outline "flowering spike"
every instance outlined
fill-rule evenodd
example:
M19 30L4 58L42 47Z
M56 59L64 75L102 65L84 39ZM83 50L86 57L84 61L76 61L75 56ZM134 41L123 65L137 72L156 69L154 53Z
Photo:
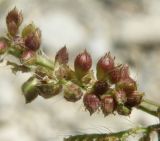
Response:
M97 70L97 79L100 80L106 80L108 78L108 74L114 67L114 60L116 59L111 57L110 53L111 52L107 53L102 57L100 58L97 64L97 68L96 66Z
M93 113L97 111L101 104L101 103L98 97L93 93L88 93L84 95L83 99L84 105L86 108L90 113L91 116Z
M81 79L84 75L88 74L87 73L90 69L92 65L92 60L90 54L85 50L84 52L79 54L76 58L74 64L75 72L78 79Z
M11 10L8 14L6 18L7 27L10 34L10 35L14 37L17 33L20 25L21 25L21 24L23 20L22 12L17 10L16 6L15 8Z
M56 61L60 64L67 64L68 62L68 57L69 59L68 54L68 52L66 46L65 46L62 48L56 53L55 60Z

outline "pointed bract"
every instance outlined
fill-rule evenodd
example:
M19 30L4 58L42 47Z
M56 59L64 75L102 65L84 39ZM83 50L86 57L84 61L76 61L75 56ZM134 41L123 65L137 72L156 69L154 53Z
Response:
M67 50L66 46L65 46L62 48L56 53L55 60L56 61L60 64L67 64L69 59L68 51Z

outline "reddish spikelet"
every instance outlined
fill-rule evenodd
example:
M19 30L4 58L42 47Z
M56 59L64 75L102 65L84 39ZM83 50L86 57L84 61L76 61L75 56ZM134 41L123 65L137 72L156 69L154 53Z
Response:
M114 62L115 58L112 58L110 54L110 53L111 52L107 53L102 57L100 59L97 64L97 79L100 80L106 80L108 78L108 74L114 67Z
M81 79L83 76L87 74L87 73L90 69L92 65L92 60L90 54L85 50L84 52L79 54L76 58L74 64L75 71L77 78Z
M99 99L95 94L91 93L88 93L84 95L83 101L86 108L90 113L91 116L94 112L96 112L97 111L101 104L101 103Z

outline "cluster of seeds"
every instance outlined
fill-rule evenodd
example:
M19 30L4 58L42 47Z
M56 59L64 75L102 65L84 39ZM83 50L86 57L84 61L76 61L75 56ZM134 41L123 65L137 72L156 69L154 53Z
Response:
M6 20L8 31L7 37L0 38L0 54L8 53L13 55L20 59L21 66L13 63L8 63L13 66L15 70L20 70L23 72L27 71L31 71L35 74L25 82L22 87L22 91L25 97L27 103L33 101L38 95L44 98L50 98L58 94L63 90L64 97L67 101L74 102L78 101L83 97L83 101L84 105L88 111L92 114L97 111L101 109L105 116L116 111L122 115L129 115L133 107L138 106L141 102L144 93L137 91L137 84L135 80L130 76L129 71L128 65L119 65L115 63L115 57L112 57L110 53L106 53L103 57L100 58L97 64L96 71L96 78L94 75L93 70L91 70L92 63L92 59L89 53L85 50L81 53L76 56L74 63L74 69L70 68L68 64L69 57L66 46L58 51L55 57L55 62L45 57L40 49L41 39L41 33L39 29L34 24L30 24L23 28L21 34L19 34L19 28L22 23L23 19L22 13L15 8L8 13Z
M115 57L110 56L110 53L106 53L103 57L100 58L97 64L97 72L96 74L97 78L89 91L84 95L83 100L85 106L88 111L92 114L101 108L101 109L105 116L115 111L119 112L117 113L123 115L128 115L130 114L133 107L138 106L141 102L143 94L143 93L137 91L137 82L130 77L128 65L116 65L115 62ZM92 61L90 56L85 50L85 52L77 57L75 61L75 68L79 68L78 69L78 76L83 77L83 75L89 71L91 64ZM85 69L85 73L84 72Z

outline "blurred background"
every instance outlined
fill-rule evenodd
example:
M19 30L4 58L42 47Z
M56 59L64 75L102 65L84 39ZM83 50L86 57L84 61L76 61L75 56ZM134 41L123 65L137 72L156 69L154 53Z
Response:
M0 0L0 32L3 36L6 32L5 18L8 11L15 7L15 6L23 11L24 19L23 27L33 21L42 31L42 47L48 56L49 55L53 59L57 50L66 45L70 54L70 62L73 62L75 57L78 53L86 48L91 54L93 58L95 67L97 59L107 51L111 51L112 54L116 56L118 62L123 63L128 63L131 69L130 70L133 77L137 80L140 90L146 93L145 97L158 103L160 100L159 90L160 86L160 10L160 0L84 0ZM108 133L127 129L132 127L145 126L158 123L158 119L151 116L136 109L133 110L132 114L128 117L110 115L104 118L102 113L97 113L89 117L89 113L85 111L82 101L75 103L77 104L66 102L61 95L44 101L44 99L39 97L30 104L25 104L24 98L21 92L21 85L28 78L29 74L23 74L19 73L15 75L11 73L11 70L2 63L0 66L0 141L62 141L65 136L87 133ZM153 136L153 141L157 140L156 136ZM132 138L128 140L136 140Z

